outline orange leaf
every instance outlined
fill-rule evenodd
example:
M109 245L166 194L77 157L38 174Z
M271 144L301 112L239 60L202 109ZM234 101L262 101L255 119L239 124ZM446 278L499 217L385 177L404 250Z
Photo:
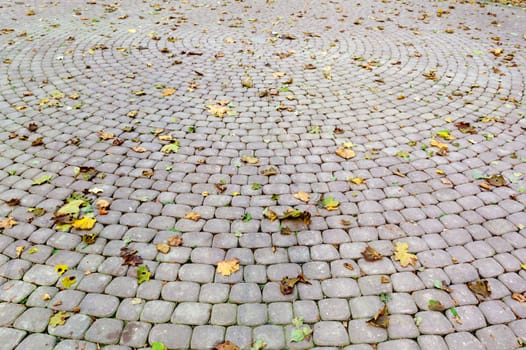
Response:
M219 262L217 266L216 272L219 273L224 276L229 276L240 269L239 260L240 259L235 258L233 259L227 260Z
M185 216L186 219L191 219L189 220L198 221L201 217L201 215L199 213L191 212L189 214L188 212Z
M354 157L356 155L354 151L350 149L342 147L339 147L336 151L336 155L337 155L345 159L350 159Z
M171 88L167 88L162 91L162 95L165 97L173 95L176 91L176 89Z

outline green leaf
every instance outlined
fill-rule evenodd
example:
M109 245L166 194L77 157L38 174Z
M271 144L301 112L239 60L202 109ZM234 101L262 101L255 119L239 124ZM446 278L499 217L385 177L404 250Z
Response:
M274 195L271 195L271 200L277 201L278 199L279 201L280 195L276 194L272 194Z
M250 213L246 213L243 218L243 220L242 218L243 222L249 222L252 218L252 217Z
M38 178L33 180L32 185L40 185L46 183L50 183L51 179L51 176L49 175L42 175L42 176Z
M437 280L433 281L433 283L434 287L438 289L442 289L443 287L443 283L441 281Z
M293 330L292 331L290 337L291 342L300 342L304 340L305 336L305 335L302 329L295 329Z
M67 318L69 318L71 315L65 311L58 311L57 313L52 316L51 317L49 320L49 326L51 327L55 327L66 324L65 323Z
M165 153L166 154L173 153L177 153L179 150L179 142L176 140L171 143L166 145L162 147L161 152Z
M422 321L422 318L420 317L415 317L414 320L416 327L419 327Z
M146 265L141 265L137 267L137 280L138 284L141 284L145 282L150 280L151 274L151 273Z
M440 301L432 299L430 299L428 303L428 306L429 310L434 311L442 311L444 310L444 306Z
M453 315L453 316L458 317L460 317L457 311L454 307L452 307L449 309L450 311Z
M40 250L36 247L32 247L28 250L28 255L29 253L31 255L36 253Z
M386 293L381 293L380 296L380 300L384 303L386 303L391 300L391 296Z
M292 324L297 328L301 327L303 324L303 318L301 317L294 317L292 320Z
M16 174L16 170L11 169L11 170L8 171L8 173L10 176L14 176Z
M155 342L153 343L152 344L152 350L165 350L167 349L163 343L161 342Z
M253 344L250 349L251 350L262 350L266 347L266 343L261 339L257 339Z
M328 197L323 199L323 207L328 210L337 210L338 206L339 206L340 202L336 200L331 196Z
M253 183L251 187L252 187L253 190L257 190L261 189L262 185L258 183Z
M404 151L398 151L396 154L396 156L401 158L405 160L409 160L410 158L410 156L408 152Z

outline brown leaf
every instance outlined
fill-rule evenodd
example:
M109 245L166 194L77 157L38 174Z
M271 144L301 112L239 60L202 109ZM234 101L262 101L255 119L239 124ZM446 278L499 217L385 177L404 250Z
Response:
M131 149L135 152L139 153L143 153L147 151L147 149L141 146L136 146Z
M483 297L488 298L491 294L491 289L487 280L475 280L477 281L469 282L467 284L468 288L474 293Z
M221 183L216 183L215 186L219 194L223 193L226 189L226 185Z
M103 140L107 140L115 138L115 134L113 133L107 133L102 130L97 133L99 139Z
M39 146L44 144L43 139L43 137L40 137L36 138L36 139L32 141L32 146L34 147Z
M300 274L296 277L292 278L285 277L281 280L280 285L280 289L281 293L285 295L289 295L293 293L294 286L298 283L312 284L305 278L304 274Z
M306 192L300 191L293 195L294 197L295 198L307 203L311 198L312 196Z
M122 139L117 139L119 138L115 139L114 139L112 143L113 146L119 146L123 144L124 142L124 140Z
M194 221L198 221L201 217L202 216L198 213L194 212L190 212L185 215L185 219L189 219Z
M505 179L502 175L498 174L496 174L484 180L486 180L490 185L497 187L507 186L505 185L507 184Z
M234 258L233 259L222 261L219 262L217 266L216 272L219 273L224 276L229 276L240 269L239 260L240 259Z
M138 255L137 254L137 250L126 248L128 247L122 247L120 251L121 257L123 258L123 262L122 265L126 265L133 266L141 265L143 262L143 258Z
M18 259L26 248L26 246L16 246L15 250L16 254L16 256Z
M156 243L156 248L160 253L167 254L170 252L170 245L169 245L165 243L158 243L157 245Z
M270 168L264 170L260 173L264 176L268 176L275 175L277 174L277 170L273 167L270 167Z
M382 284L386 284L390 283L390 281L389 277L385 276L382 275L381 278L381 282Z
M268 207L264 209L262 213L264 217L271 221L272 222L278 219L278 215Z
M387 329L389 324L389 318L388 314L387 305L385 304L371 319L367 321L368 324L372 326Z
M227 340L223 343L216 345L215 350L240 350L240 348L235 344Z
M470 123L466 122L458 122L454 124L459 130L461 132L465 134L477 134L477 131Z
M8 206L15 206L20 204L20 199L16 198L14 198L7 200L6 203Z
M162 96L166 97L169 96L173 95L176 91L176 89L172 88L167 88L162 91Z
M9 229L16 225L17 225L18 222L12 217L9 217L3 220L0 220L0 229Z
M526 301L526 296L523 295L519 293L512 293L512 296L511 297L515 300L521 303Z
M173 236L169 238L168 238L167 242L169 246L174 247L182 246L183 242L182 236L178 235L177 236Z
M38 129L38 125L36 123L32 122L28 124L27 128L30 132L34 132Z
M349 263L344 263L343 266L348 269L351 270L351 271L355 269L353 265Z
M151 170L143 170L142 173L143 176L147 178L151 178L154 174L155 173Z
M373 248L371 246L367 245L364 251L361 253L365 260L371 262L380 260L384 257Z
M106 215L107 213L107 209L109 208L110 204L107 200L99 199L96 204L96 205L99 210L99 215Z

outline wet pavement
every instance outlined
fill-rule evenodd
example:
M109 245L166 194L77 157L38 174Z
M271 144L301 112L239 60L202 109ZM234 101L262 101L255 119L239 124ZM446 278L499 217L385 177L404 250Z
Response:
M0 339L0 349L141 349L161 343L168 349L211 349L228 339L242 349L330 349L369 350L516 349L526 342L526 104L526 9L472 2L370 1L71 1L0 1Z

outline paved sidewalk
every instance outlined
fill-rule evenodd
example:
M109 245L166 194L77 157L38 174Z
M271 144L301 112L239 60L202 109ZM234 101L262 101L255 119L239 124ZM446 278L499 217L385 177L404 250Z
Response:
M178 1L19 1L0 1L0 340L0 349L140 349L148 347L174 349L210 349L228 340L242 349L442 350L515 349L526 343L526 10L502 5L446 1L316 1L312 0Z

